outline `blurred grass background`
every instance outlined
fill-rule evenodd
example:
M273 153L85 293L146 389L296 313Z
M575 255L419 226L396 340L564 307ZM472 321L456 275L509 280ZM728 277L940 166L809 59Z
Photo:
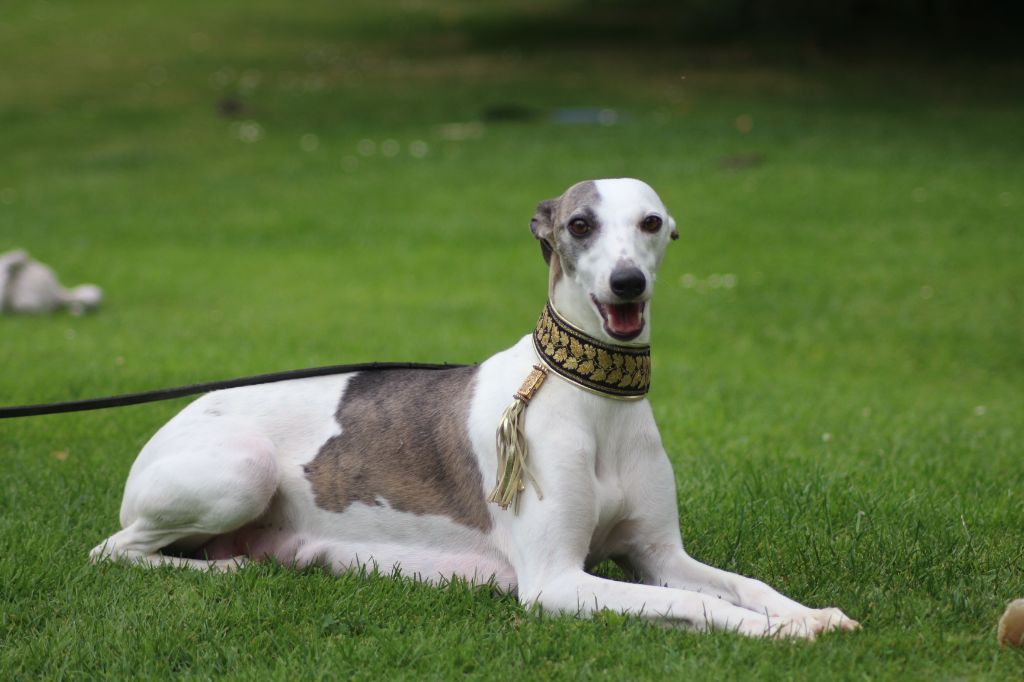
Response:
M20 246L54 267L68 285L94 280L108 297L96 316L0 317L0 403L10 404L79 398L312 365L370 360L479 361L530 330L546 294L546 273L527 225L535 204L583 178L636 176L653 185L679 221L682 237L666 256L654 309L654 408L676 468L685 541L694 554L710 563L764 579L806 603L839 605L866 628L807 647L669 632L611 616L591 622L528 617L509 599L458 586L440 592L402 581L299 575L268 565L226 577L87 566L85 552L114 528L122 483L137 449L182 403L0 423L0 667L16 677L62 676L415 677L538 675L797 679L819 677L1011 679L1024 671L1021 655L994 647L994 622L1006 601L1024 595L1021 483L1024 352L1022 65L1017 55L964 29L955 12L925 14L917 31L909 8L893 34L861 40L848 15L810 19L799 1L768 22L748 3L484 2L136 3L13 1L0 8L0 251Z

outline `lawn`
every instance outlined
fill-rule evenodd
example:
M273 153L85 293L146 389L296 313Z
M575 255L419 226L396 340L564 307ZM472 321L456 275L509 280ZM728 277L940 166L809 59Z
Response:
M0 405L66 400L316 365L377 360L475 362L511 344L531 328L544 302L546 275L528 225L535 203L586 177L636 176L655 187L679 221L681 236L665 258L653 312L654 410L675 468L684 538L691 553L710 564L761 578L806 604L838 606L864 625L861 631L808 644L678 632L609 613L590 621L527 613L510 597L456 583L439 590L389 576L339 576L261 564L227 576L87 563L88 550L115 529L123 481L138 449L184 402L0 422L0 666L6 679L69 677L399 678L832 679L1014 679L1024 676L1024 653L995 645L995 622L1008 600L1024 596L1024 140L1024 80L1019 63L861 49L839 55L790 46L708 47L673 39L669 29L616 26L601 12L580 20L575 3L391 3L141 2L9 1L0 13L0 252L20 246L57 268L68 285L95 280L108 296L97 315L0 318Z

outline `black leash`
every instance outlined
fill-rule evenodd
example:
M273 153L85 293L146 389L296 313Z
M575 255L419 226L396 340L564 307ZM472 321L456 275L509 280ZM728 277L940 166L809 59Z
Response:
M105 397L55 403L0 407L0 419L103 409L165 400L218 390L268 383L361 371L413 369L434 370L450 369L468 366L457 364L440 364L397 362L373 362L367 363L327 366L278 372L234 379L208 382L163 389Z

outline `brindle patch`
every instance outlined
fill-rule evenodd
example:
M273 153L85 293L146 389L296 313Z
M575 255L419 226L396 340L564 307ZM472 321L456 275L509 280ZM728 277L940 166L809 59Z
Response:
M572 186L561 198L558 205L554 225L555 248L561 260L561 267L569 274L574 273L580 255L590 247L601 227L595 207L600 203L600 195L594 181L585 181ZM577 217L581 217L587 220L593 228L589 237L579 238L571 236L565 228L569 221Z
M572 186L562 195L560 203L560 209L561 217L567 217L572 212L578 208L585 207L592 207L598 204L600 200L600 194L597 188L596 181L590 180L580 182Z
M596 231L600 226L594 208L600 203L600 196L595 181L584 181L572 186L559 198L543 201L538 205L536 214L531 221L531 231L541 242L542 250L545 260L551 267L550 283L552 288L563 270L570 274L574 272L579 255L589 247L592 238L577 239L567 235L564 228L571 217L584 217L592 224Z
M485 531L491 528L481 477L466 430L467 421L476 367L439 370L405 370L371 371L357 374L350 380L335 416L343 433L326 441L304 470L319 508L341 513L354 502L375 506L381 497L397 510L410 513L444 515L463 525Z

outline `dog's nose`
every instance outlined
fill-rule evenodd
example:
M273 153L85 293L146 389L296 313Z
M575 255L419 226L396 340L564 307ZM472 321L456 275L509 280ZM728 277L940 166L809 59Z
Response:
M610 286L613 293L619 297L628 298L633 298L642 294L646 287L646 279L644 273L638 268L634 266L617 268L612 273L610 277Z

